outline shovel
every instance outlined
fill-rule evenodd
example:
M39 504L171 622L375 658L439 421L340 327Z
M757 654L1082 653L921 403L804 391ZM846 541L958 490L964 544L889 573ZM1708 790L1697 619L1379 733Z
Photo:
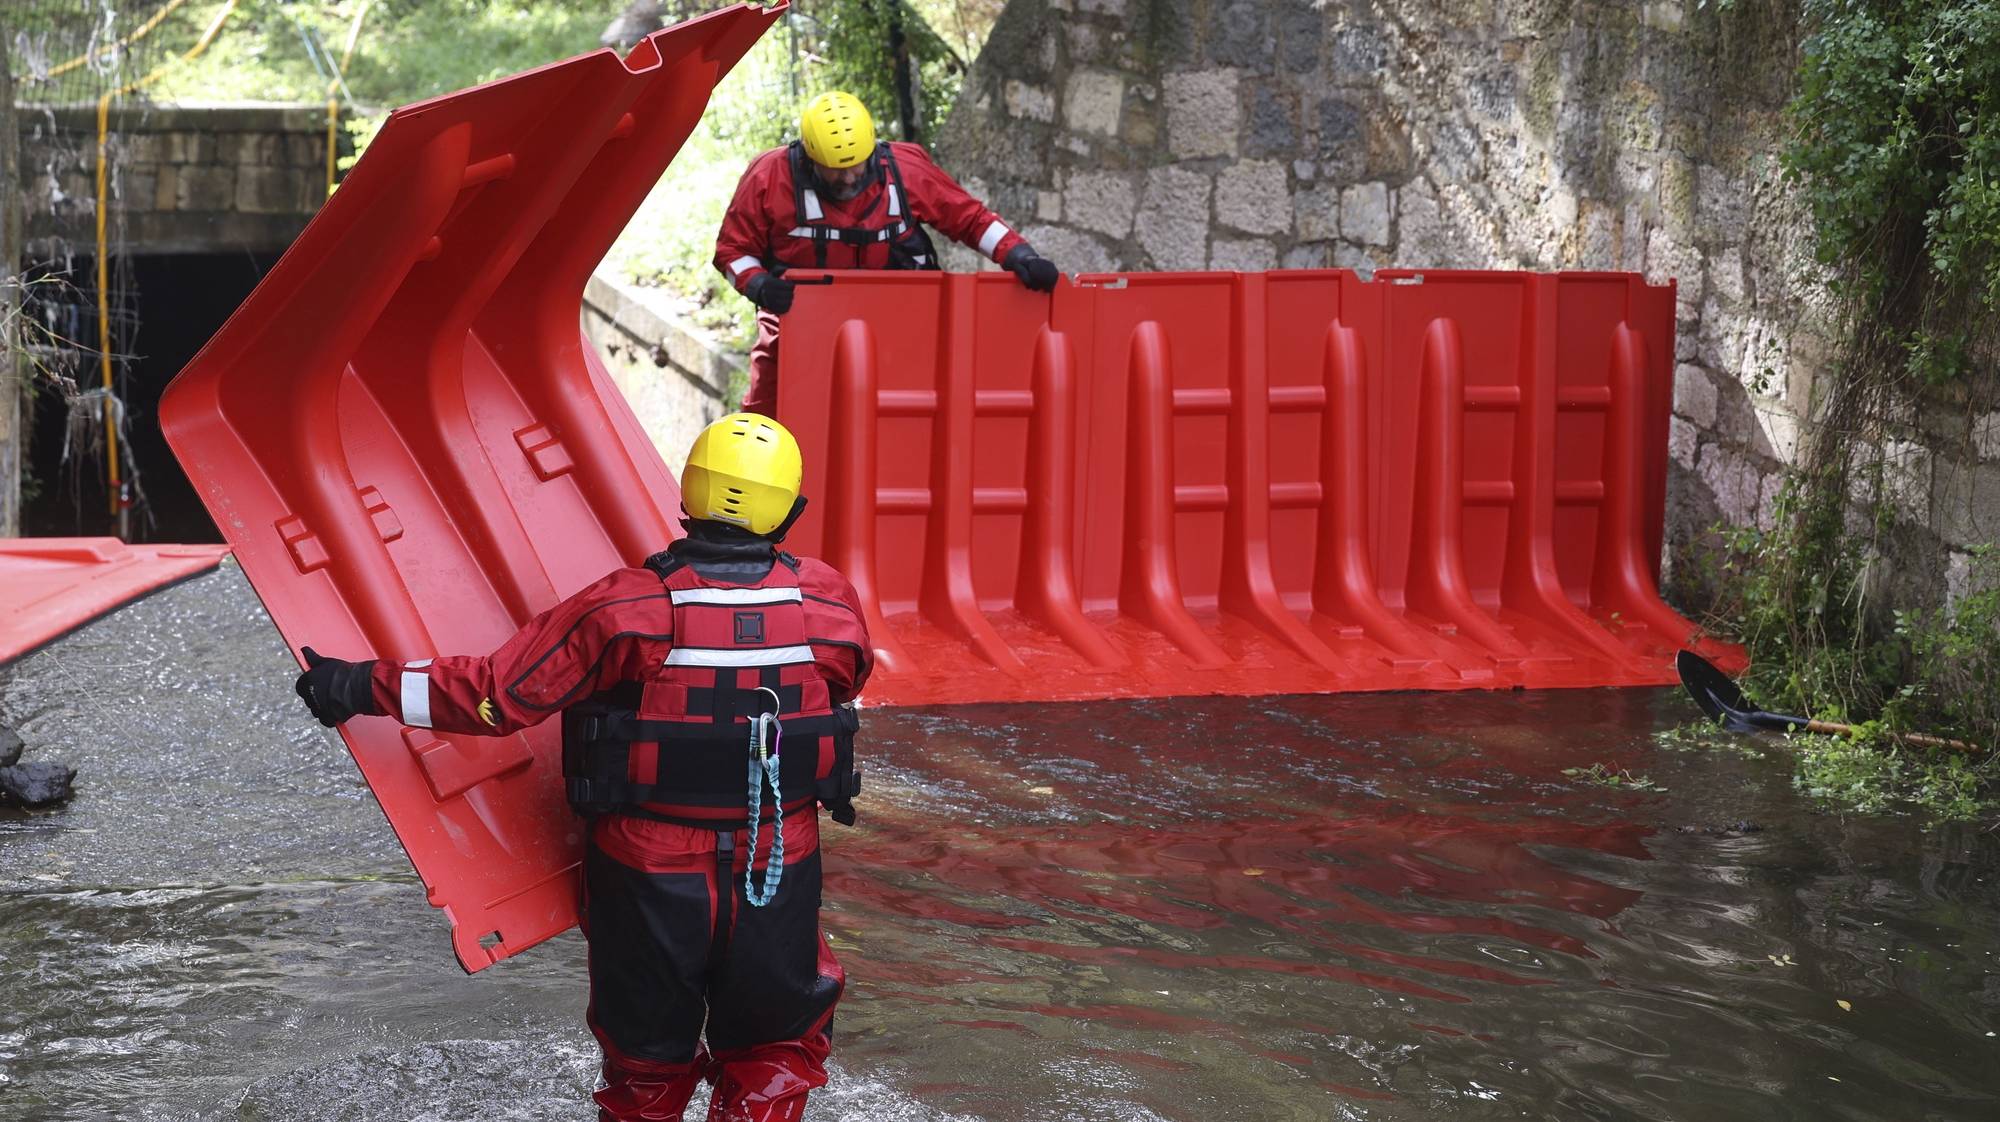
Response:
M1766 730L1785 732L1801 731L1838 735L1855 735L1857 730L1851 725L1763 711L1752 708L1734 681L1705 659L1688 649L1677 654L1676 664L1681 682L1696 703L1711 720L1734 732ZM1894 733L1894 738L1914 745L1975 753L1982 750L1966 742L1920 733Z

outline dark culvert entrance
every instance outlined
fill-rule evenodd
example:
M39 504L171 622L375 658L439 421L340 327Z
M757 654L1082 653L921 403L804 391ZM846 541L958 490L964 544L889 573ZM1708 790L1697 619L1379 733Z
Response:
M112 309L114 352L130 357L115 368L116 381L128 415L119 440L128 446L123 460L137 477L127 520L127 541L213 543L224 540L165 442L159 423L159 402L167 384L234 312L276 260L278 255L236 252L209 254L145 254L124 259L111 287L122 296ZM32 403L33 425L22 514L23 532L31 536L116 536L119 520L108 499L102 398L73 400L49 378L36 379ZM71 379L82 393L102 385L97 355L98 319L93 258L78 256L63 264L39 266L28 270L28 311L47 331L53 344L40 355L47 369Z

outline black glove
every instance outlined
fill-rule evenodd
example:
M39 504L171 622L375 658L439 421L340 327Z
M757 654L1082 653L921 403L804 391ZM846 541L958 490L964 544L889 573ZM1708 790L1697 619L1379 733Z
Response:
M379 715L383 712L374 701L371 680L374 661L354 662L325 658L308 646L302 650L308 669L297 678L295 688L316 719L325 727L334 727L357 715Z
M1029 245L1021 244L1010 251L1003 263L1003 267L1013 272L1025 287L1035 292L1051 292L1056 285L1061 272L1054 263L1039 256Z
M760 307L777 315L783 315L792 308L796 284L766 271L753 278L746 286L745 295Z

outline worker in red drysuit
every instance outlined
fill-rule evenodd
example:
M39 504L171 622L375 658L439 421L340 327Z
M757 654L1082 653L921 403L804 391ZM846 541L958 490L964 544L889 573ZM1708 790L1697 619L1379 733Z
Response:
M755 157L740 181L719 232L714 264L736 289L758 306L758 335L750 356L750 381L741 408L775 417L779 318L791 309L796 285L782 276L788 267L848 269L938 269L940 265L923 223L980 252L1016 275L1031 291L1052 292L1060 273L1056 265L1036 253L1018 233L938 167L920 145L905 142L877 143L874 123L860 100L835 90L815 98L802 113L799 140Z
M688 535L638 567L620 569L540 615L491 655L346 662L303 650L308 667L296 686L315 716L330 727L358 715L385 715L406 725L458 733L505 735L563 713L565 779L571 803L590 818L581 913L589 950L589 1023L602 1048L604 1087L595 1094L601 1122L677 1122L701 1079L714 1083L709 1122L797 1122L811 1090L825 1084L830 1022L845 976L817 926L821 886L817 805L850 824L860 776L852 761L853 700L873 669L869 637L851 584L830 566L777 549L800 510L801 456L793 437L773 420L739 412L708 426L690 451L681 487Z

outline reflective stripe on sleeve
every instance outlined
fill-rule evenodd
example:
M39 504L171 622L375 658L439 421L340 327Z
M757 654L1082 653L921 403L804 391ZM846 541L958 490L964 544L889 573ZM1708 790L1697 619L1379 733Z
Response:
M978 244L978 248L981 253L991 257L1001 240L1010 232L1007 226L1001 221L997 219L991 222L983 234Z
M810 645L790 646L740 650L704 648L673 648L665 660L668 666L735 667L770 666L813 662L815 656Z
M762 263L755 257L744 255L730 262L729 268L733 277L741 277L746 271L759 267Z
M671 604L698 604L759 605L803 602L802 591L797 588L691 588L670 590Z
M403 724L411 727L432 728L428 672L426 668L430 665L430 659L408 663L400 678L400 695Z

